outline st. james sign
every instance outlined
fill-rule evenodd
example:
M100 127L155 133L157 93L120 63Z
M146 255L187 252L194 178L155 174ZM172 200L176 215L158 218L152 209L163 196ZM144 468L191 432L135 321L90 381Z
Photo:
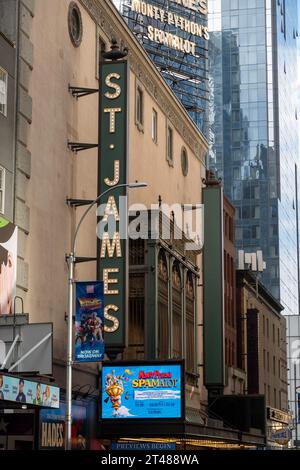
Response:
M126 283L128 278L127 273L127 244L126 227L122 227L122 222L127 226L127 217L121 217L120 214L127 214L126 200L127 190L126 186L118 186L127 183L127 60L117 60L100 62L99 119L98 193L98 195L112 188L101 200L98 209L98 217L97 234L98 238L97 261L97 278L104 281L104 306L106 351L111 355L121 352L124 348L126 343Z

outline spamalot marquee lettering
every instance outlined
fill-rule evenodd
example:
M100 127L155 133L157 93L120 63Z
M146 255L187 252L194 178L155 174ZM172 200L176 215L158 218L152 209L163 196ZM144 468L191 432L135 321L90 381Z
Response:
M125 60L116 62L103 62L100 66L100 74L101 80L99 98L99 114L100 118L99 133L98 187L99 194L110 188L113 189L101 203L101 207L105 207L103 213L98 213L101 218L97 227L98 242L97 269L98 279L104 280L104 314L106 322L104 329L106 336L106 349L121 351L125 345L125 329L126 305L125 288L127 264L126 257L126 240L120 235L120 197L126 195L125 187L119 187L114 190L114 186L127 183L127 154L126 150L127 104L127 65ZM113 233L110 228L112 219L114 228Z
M191 20L186 17L181 16L172 11L171 8L167 9L161 8L145 1L139 0L131 0L131 11L160 22L164 25L168 25L173 28L175 27L179 34L182 31L192 36L196 36L208 40L209 38L208 27ZM148 24L147 29L147 35L150 40L164 45L170 48L196 56L196 43L189 38L189 39L184 38L177 34L162 29L158 28L151 24ZM203 1L199 0L172 0L170 2L178 5L205 16L207 13L207 0Z

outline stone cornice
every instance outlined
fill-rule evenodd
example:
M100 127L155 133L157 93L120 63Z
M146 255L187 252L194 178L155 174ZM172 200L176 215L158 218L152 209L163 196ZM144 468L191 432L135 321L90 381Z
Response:
M185 142L191 149L200 161L205 165L205 157L208 147L208 143L202 134L197 128L185 109L170 89L153 64L142 46L136 39L110 0L78 0L86 9L95 22L99 25L100 29L110 38L114 37L129 48L129 60L130 68L153 98Z

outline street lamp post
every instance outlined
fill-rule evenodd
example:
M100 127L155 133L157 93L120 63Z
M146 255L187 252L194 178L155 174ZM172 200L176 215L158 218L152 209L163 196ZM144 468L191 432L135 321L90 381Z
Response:
M70 254L67 256L68 264L68 324L67 347L66 381L66 444L65 446L66 450L71 450L71 436L72 414L72 349L73 319L74 311L73 313L74 289L74 270L76 258L75 252L76 246L76 241L79 229L86 216L94 205L97 204L104 195L111 191L121 187L135 188L146 187L146 183L134 182L136 183L129 183L119 184L109 188L103 192L93 201L91 203L83 214L76 228L73 240Z

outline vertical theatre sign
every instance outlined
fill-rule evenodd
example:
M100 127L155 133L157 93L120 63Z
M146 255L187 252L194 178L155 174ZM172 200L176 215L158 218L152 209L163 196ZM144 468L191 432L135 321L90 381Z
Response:
M101 200L98 209L97 240L97 277L104 282L104 309L105 325L104 329L105 335L106 351L111 357L123 351L126 344L126 299L127 243L126 229L127 225L126 186L119 186L127 184L127 60L113 60L100 62L99 124L98 186L98 194L111 189Z

